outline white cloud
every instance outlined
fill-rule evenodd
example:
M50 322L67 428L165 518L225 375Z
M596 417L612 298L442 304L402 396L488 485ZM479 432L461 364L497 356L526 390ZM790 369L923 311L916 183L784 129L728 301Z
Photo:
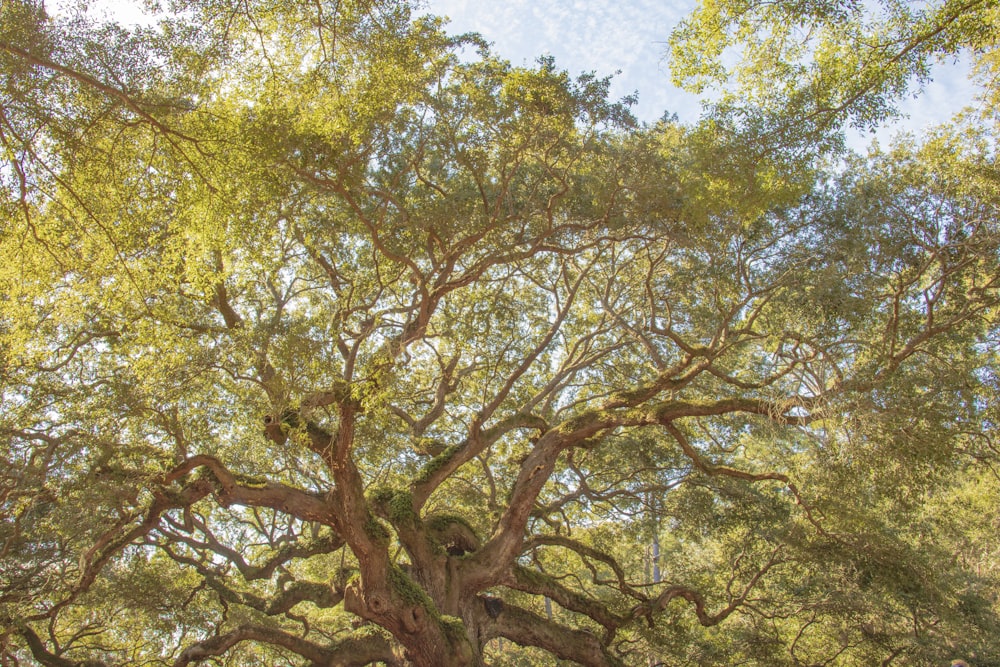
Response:
M601 77L620 71L613 83L612 96L622 97L638 90L641 99L635 113L645 120L656 119L666 110L674 111L686 119L695 119L699 109L696 98L671 88L664 58L665 44L672 28L693 6L693 0L685 0L672 4L657 0L629 0L625 2L608 2L604 0L552 0L545 2L522 0L511 0L501 3L474 3L467 0L430 0L429 12L451 16L451 28L458 32L477 31L494 43L495 51L515 64L531 64L539 55L550 54L556 58L556 65L574 73L594 71Z

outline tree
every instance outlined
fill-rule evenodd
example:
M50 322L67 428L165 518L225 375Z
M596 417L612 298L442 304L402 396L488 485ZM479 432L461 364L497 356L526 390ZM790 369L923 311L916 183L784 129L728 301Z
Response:
M7 445L0 480L0 653L7 662L55 665L224 662L234 664L529 664L557 658L587 665L680 664L860 664L998 657L989 637L997 629L995 542L962 507L994 501L999 236L994 136L976 123L829 171L818 152L762 150L724 113L691 128L669 122L639 127L593 75L572 78L545 58L529 69L497 60L475 36L448 37L439 22L396 2L281 2L179 2L153 26L132 30L50 15L33 3L3 4L3 233L0 243L0 431ZM645 545L656 538L663 581L646 575Z
M822 1L802 3L776 3L758 0L725 0L703 3L675 29L670 39L673 82L695 92L721 87L719 106L772 117L773 132L787 136L805 135L815 142L820 134L847 122L859 128L874 129L896 113L896 101L914 87L928 82L933 62L967 56L981 79L983 97L996 99L996 39L999 16L996 3L989 0L948 0L920 3L846 1Z

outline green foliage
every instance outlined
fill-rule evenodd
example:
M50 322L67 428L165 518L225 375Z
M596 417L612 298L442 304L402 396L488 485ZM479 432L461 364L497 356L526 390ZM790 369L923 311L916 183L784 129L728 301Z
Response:
M597 664L760 665L997 663L997 528L996 427L1000 413L1000 242L996 123L986 111L862 157L845 153L836 133L844 120L871 127L936 56L973 48L979 68L993 71L996 9L991 3L912 5L896 3L704 3L674 36L676 72L693 84L734 83L698 124L636 124L625 104L608 101L609 80L563 72L549 57L520 68L497 58L477 36L454 37L404 1L243 2L184 0L143 28L127 29L25 2L0 3L0 561L0 663L351 664L408 659L418 664ZM719 65L740 48L733 75Z
M788 3L722 0L702 3L671 35L672 74L675 82L697 92L719 84L729 86L722 103L762 107L787 119L786 130L794 132L793 125L821 126L838 125L847 120L858 127L875 128L895 111L895 102L912 87L927 82L934 60L968 52L987 69L995 59L997 8L992 2L953 2L901 3L888 0L870 3L831 1ZM995 95L995 80L987 83L991 95Z
M368 536L378 543L387 543L391 535L389 529L380 520L370 514L364 525L364 530Z
M414 480L418 483L425 482L431 479L432 476L443 468L451 461L460 450L459 445L453 445L448 447L440 454L434 457L422 467L420 473Z

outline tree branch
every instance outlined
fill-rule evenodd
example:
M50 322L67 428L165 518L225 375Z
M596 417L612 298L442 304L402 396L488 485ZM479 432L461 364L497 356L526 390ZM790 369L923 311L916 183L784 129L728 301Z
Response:
M357 667L380 661L393 665L398 664L390 642L379 634L360 637L349 637L331 646L322 646L285 632L279 629L252 625L243 625L233 631L206 639L185 649L175 661L172 667L184 667L190 663L221 655L237 644L246 641L261 642L285 648L309 660L316 665L339 665Z
M321 494L307 492L288 486L267 481L251 480L251 484L241 484L237 477L226 468L218 459L205 455L197 455L186 460L165 476L163 480L166 485L180 479L198 467L204 467L211 473L217 483L213 489L221 504L227 506L234 504L247 506L268 507L296 517L305 521L315 521L336 529L340 526L341 522L334 509Z
M122 103L129 109L164 135L177 137L197 144L197 139L166 126L141 107L140 103L123 91L100 81L89 74L83 73L40 56L35 55L8 42L0 40L0 49L21 58L30 64L63 74Z
M522 645L539 647L562 659L570 660L588 667L624 667L624 662L613 656L593 633L562 626L532 612L504 603L498 613L486 613L484 601L484 610L481 615L480 623L483 635L486 639L499 636L504 637Z

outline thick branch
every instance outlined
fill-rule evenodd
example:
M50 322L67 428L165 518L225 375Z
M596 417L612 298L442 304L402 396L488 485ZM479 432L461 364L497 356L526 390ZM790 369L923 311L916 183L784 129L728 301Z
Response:
M17 632L21 634L27 644L30 651L35 660L44 667L79 667L77 663L50 652L46 648L44 643L37 634L31 628L26 625L22 625L17 628Z
M604 627L612 635L619 627L625 623L626 619L613 613L603 604L587 596L564 587L555 580L523 567L515 566L511 578L505 583L508 587L525 592L548 597L564 608L587 616Z
M481 628L486 638L501 636L509 639L519 644L539 647L560 658L591 667L624 667L624 663L609 653L595 635L589 632L565 627L531 612L505 603L497 614L483 614Z
M338 527L339 518L322 495L310 493L291 487L266 481L252 480L250 484L242 484L218 459L204 455L197 455L180 464L163 479L166 484L176 481L198 467L203 467L208 469L217 482L214 491L220 502L225 506L235 504L247 506L268 507L296 517L305 521L315 521L331 527Z
M332 646L322 646L274 628L249 625L244 625L228 633L210 638L189 647L174 661L174 667L184 667L190 663L221 655L240 642L247 641L261 642L286 648L318 665L332 665L359 666L382 660L395 665L395 658L388 640L378 635L361 638L348 638Z

